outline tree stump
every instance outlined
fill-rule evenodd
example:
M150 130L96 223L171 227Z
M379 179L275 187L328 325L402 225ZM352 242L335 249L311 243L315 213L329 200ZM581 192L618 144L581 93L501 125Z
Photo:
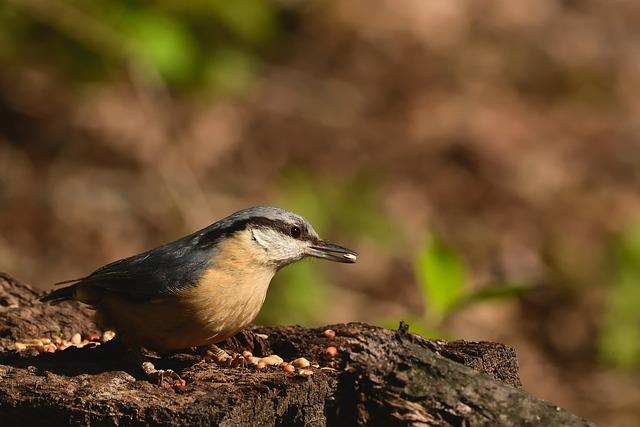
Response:
M116 340L104 344L40 354L35 347L16 352L15 343L38 338L99 332L91 319L91 310L78 304L67 302L54 306L37 302L34 289L0 272L0 423L7 426L28 425L118 425L147 424L243 426L248 425L412 425L416 426L541 425L585 426L590 424L556 406L530 396L521 388L515 351L501 343L430 341L408 332L406 325L394 331L359 323L332 325L323 328L281 327L253 327L222 343L221 347L234 351L250 350L257 355L277 354L287 360L303 356L319 365L308 377L270 367L260 370L250 367L220 367L203 361L193 352L170 354L153 362L160 368L173 368L187 381L186 387L166 388L146 381L136 366L129 362ZM335 338L325 338L324 329L335 330ZM334 358L325 349L333 345L338 351Z

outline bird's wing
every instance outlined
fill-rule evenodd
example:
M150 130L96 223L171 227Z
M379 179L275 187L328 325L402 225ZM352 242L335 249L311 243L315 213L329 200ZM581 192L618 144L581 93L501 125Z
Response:
M123 297L135 300L150 300L169 295L186 288L195 285L207 267L212 256L212 250L193 244L192 240L187 238L158 247L147 252L114 262L100 268L88 276L79 280L78 284L97 288L118 294Z

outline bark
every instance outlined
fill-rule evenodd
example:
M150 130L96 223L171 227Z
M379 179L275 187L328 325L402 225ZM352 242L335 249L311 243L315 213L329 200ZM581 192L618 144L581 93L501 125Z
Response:
M245 425L427 425L431 426L520 425L551 425L584 426L587 422L555 406L528 395L521 387L514 349L498 343L429 341L407 331L405 324L397 332L355 322L312 329L297 327L257 327L239 334L221 345L232 351L250 350L256 355L277 354L287 360L303 356L323 367L333 363L336 369L314 368L310 378L287 373L274 366L259 371L252 367L223 368L204 362L193 352L176 353L153 361L158 367L175 369L188 382L184 388L166 388L147 382L115 340L95 347L72 348L52 353L39 353L35 350L15 352L15 342L63 334L68 337L77 332L86 335L96 331L88 309L76 303L65 303L53 306L36 302L34 289L0 273L0 419L3 425L114 425L151 424L240 426ZM322 332L329 327L336 332L335 338L327 339ZM336 346L338 353L334 359L326 352L327 346Z

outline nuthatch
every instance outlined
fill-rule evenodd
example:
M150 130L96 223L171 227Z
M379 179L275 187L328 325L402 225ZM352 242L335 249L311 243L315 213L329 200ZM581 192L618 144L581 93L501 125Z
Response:
M308 256L346 263L354 263L358 255L352 250L321 240L311 224L299 215L275 207L261 206L241 210L197 232L145 252L103 266L86 277L59 283L72 285L53 291L42 297L42 301L78 300L93 307L97 324L104 329L113 329L128 347L165 351L200 346L211 346L219 357L223 352L214 344L234 335L248 325L257 315L263 304L270 281L280 268ZM159 372L151 367L148 373Z

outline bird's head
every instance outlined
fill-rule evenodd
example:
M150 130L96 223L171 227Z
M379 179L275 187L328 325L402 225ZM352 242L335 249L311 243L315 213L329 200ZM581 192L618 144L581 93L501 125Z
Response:
M235 233L233 238L243 240L243 246L247 247L251 257L264 263L280 268L308 256L344 263L355 263L357 258L357 252L320 239L317 233L308 221L295 213L269 206L260 206L241 210L219 222L232 229L239 228L240 233Z

